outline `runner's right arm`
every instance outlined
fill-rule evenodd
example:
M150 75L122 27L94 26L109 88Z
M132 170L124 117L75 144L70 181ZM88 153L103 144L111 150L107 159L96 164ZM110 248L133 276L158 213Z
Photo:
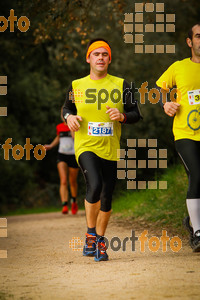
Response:
M63 108L63 118L67 113L69 114L76 115L77 111L75 104L75 100L73 94L73 92L72 83L68 89L66 96L66 98Z
M73 93L72 84L68 89L65 102L63 108L63 116L70 130L70 131L74 132L79 130L80 126L80 123L78 122L82 121L82 118L79 116L77 116L77 110L75 105L75 101Z
M177 62L175 62L164 72L156 82L156 88L160 93L160 97L159 101L161 106L164 110L167 115L171 117L173 117L176 113L178 110L180 106L180 104L176 102L172 102L170 98L170 89L176 86L176 82L174 68L176 66Z
M51 149L59 144L59 136L57 135L53 141L52 140L51 144L48 144L44 145L44 148L47 150L51 150Z

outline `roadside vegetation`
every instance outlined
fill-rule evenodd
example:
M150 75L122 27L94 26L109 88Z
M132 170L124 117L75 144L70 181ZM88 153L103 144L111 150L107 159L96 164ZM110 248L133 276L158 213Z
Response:
M159 181L167 181L167 189L158 189L152 190L148 189L144 190L135 190L137 191L129 190L130 191L125 190L119 194L113 202L113 211L119 219L126 219L130 221L138 219L144 222L154 224L152 225L169 226L178 230L182 229L182 222L183 218L187 215L186 204L186 197L188 181L183 165L177 165L169 168L159 179Z

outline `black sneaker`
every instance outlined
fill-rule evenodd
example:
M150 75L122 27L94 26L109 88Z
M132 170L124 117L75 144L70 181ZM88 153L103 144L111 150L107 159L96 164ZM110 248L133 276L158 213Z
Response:
M193 252L200 252L200 230L199 230L194 233L193 228L190 223L190 218L189 216L185 218L184 217L183 224L188 232L189 232L190 236L190 240L189 241L190 245L193 250Z
M191 244L193 251L194 252L200 252L200 230L197 230L194 235L193 237L192 246Z

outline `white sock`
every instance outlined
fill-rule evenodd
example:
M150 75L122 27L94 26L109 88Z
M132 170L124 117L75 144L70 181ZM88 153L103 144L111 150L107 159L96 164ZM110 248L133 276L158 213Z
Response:
M200 198L196 199L187 199L186 202L188 211L194 232L194 233L198 230L200 230Z

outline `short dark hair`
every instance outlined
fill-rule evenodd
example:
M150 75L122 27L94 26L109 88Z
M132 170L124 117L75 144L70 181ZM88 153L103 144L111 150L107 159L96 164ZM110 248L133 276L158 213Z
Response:
M106 42L109 46L110 47L109 43L107 43L109 42L102 38L98 38L94 39L91 39L88 44L87 47L87 51L88 49L92 43L96 42L97 41L102 41Z
M192 28L197 25L200 26L200 22L199 22L195 24L189 29L188 34L188 38L192 40L193 36L193 32Z

